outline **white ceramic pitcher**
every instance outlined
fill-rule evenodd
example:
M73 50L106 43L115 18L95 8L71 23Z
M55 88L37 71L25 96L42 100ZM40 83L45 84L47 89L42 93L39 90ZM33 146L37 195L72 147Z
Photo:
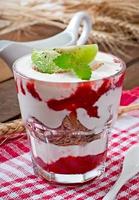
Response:
M0 57L4 60L5 60L8 65L11 66L12 66L13 62L20 57L25 55L26 54L31 53L32 49L43 49L47 48L64 46L75 45L75 44L79 45L83 44L87 41L89 33L91 29L91 20L88 14L84 12L79 12L74 15L66 29L62 32L54 36L47 39L37 40L38 41L24 42L17 42L6 40L1 40L0 43ZM78 39L79 30L80 26L83 21L83 27L82 32L79 38Z

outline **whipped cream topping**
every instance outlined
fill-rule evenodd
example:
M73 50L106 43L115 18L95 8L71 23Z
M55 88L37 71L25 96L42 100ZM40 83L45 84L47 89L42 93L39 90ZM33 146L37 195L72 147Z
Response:
M36 71L33 67L31 59L31 55L27 55L23 57L22 57L15 62L14 67L17 72L26 77L29 78L42 81L55 82L83 82L83 80L79 79L74 73L70 72L61 73L51 74L43 73ZM95 80L99 79L106 78L113 75L117 73L121 70L122 66L122 63L120 59L109 54L104 54L106 53L99 52L96 57L94 61L90 64L91 66L94 64L99 63L103 63L100 67L92 72L92 75L90 80Z

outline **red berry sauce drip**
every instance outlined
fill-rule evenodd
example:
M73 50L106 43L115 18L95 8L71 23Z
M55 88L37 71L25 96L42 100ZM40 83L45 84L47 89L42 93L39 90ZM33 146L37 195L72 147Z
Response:
M25 88L24 90L23 84L21 79L20 81L20 85L21 91L23 95L26 95Z
M97 155L89 155L81 157L81 156L76 157L70 156L61 158L55 162L48 164L42 161L41 158L38 157L34 158L37 164L43 168L43 169L47 171L56 173L61 174L81 174L85 173L94 169L98 166L103 162L105 162L106 158L106 151L102 153Z
M103 83L97 91L93 90L90 83L84 83L80 84L75 93L70 96L70 97L60 100L58 100L52 99L47 102L49 107L54 110L57 111L63 110L66 109L72 112L76 112L76 109L79 108L84 108L87 112L90 117L96 117L98 118L97 106L93 106L93 104L95 104L101 96L102 95L107 92L110 88L110 81L107 79L105 79Z
M42 100L36 90L35 87L34 81L30 81L28 82L27 82L26 86L28 91L32 96L33 97L38 100L41 101L42 101Z
M15 81L16 91L18 94L19 91L18 86L17 79Z
M121 87L123 83L125 73L121 74L117 82L116 83L116 87Z

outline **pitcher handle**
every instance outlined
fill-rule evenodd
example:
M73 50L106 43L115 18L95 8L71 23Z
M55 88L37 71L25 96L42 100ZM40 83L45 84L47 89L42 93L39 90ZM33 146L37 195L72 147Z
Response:
M71 32L74 36L75 40L75 42L77 45L81 45L87 42L88 37L90 32L92 28L92 24L90 16L85 12L81 11L74 15L70 22L65 31ZM78 37L79 33L79 29L81 25L82 21L83 23L83 25L81 34L79 38Z

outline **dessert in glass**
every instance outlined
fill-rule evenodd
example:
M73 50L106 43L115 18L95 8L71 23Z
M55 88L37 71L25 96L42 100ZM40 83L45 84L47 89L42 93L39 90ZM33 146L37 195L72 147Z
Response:
M35 174L39 175L49 181L68 184L75 183L82 183L101 175L104 171L107 151L108 137L111 128L116 118L121 94L125 68L125 64L118 58L112 55L100 52L91 54L89 59L83 58L88 56L88 52L85 51L79 55L78 50L83 49L94 47L90 51L94 51L95 45L85 45L80 47L73 47L60 49L47 50L44 52L34 53L34 57L30 55L23 56L15 62L13 67L15 80L22 117L25 124L31 147L33 165ZM76 71L72 70L68 64L72 65L73 60L76 61L76 56L80 62L74 62L73 66L81 62L85 65L89 63L91 74L88 73L84 74L83 69L80 73L80 67L84 67L82 63ZM59 55L63 55L64 51L64 55L61 60ZM71 53L75 56L68 57ZM57 60L54 64L50 61ZM76 53L73 49L78 49ZM53 68L53 64L58 66ZM71 52L67 49L71 48ZM92 61L90 61L92 55ZM65 62L65 65L61 65Z

